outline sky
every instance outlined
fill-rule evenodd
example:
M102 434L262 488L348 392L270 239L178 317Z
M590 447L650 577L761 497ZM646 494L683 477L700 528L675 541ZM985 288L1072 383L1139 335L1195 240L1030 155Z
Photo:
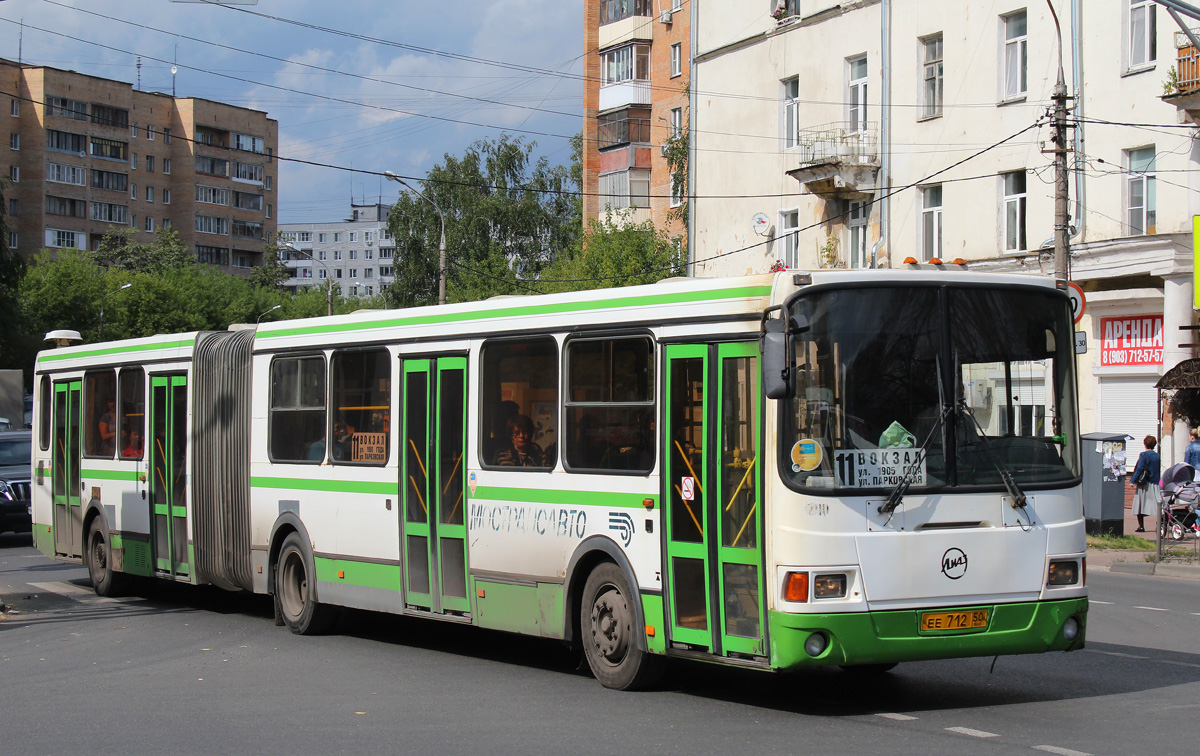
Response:
M373 175L388 170L406 177L422 177L447 154L461 155L475 140L509 134L536 142L535 153L556 165L570 162L569 137L582 130L583 3L558 0L457 0L452 4L427 0L243 0L227 7L203 0L0 0L0 56L30 64L50 66L137 84L139 55L141 89L209 99L264 111L279 124L278 155L323 164L319 167L281 160L277 183L279 223L336 221L348 217L350 201L391 203L402 187Z

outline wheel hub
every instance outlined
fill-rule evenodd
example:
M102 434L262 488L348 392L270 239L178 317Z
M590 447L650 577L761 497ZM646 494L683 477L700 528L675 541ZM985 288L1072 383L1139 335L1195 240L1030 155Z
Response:
M628 621L629 611L621 594L612 589L599 595L594 602L591 614L592 634L594 644L602 657L612 663L620 662L626 654L628 643L628 633L624 632Z

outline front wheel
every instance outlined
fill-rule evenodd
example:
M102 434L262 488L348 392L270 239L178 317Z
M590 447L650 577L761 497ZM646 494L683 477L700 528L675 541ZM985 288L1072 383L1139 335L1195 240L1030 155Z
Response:
M282 544L275 570L275 602L282 620L293 633L304 635L320 634L329 628L333 621L332 609L316 602L315 578L304 542L296 532L287 536Z
M643 688L653 684L662 674L664 659L639 648L635 626L636 612L631 604L636 598L619 567L610 561L596 567L588 577L582 594L580 626L585 656L596 679L605 687L622 690Z
M1171 538L1174 540L1179 541L1183 539L1184 535L1184 529L1181 523L1176 522L1171 524Z
M125 586L124 574L112 571L111 546L106 531L97 517L90 525L87 533L85 557L90 579L97 595L108 597L121 595Z

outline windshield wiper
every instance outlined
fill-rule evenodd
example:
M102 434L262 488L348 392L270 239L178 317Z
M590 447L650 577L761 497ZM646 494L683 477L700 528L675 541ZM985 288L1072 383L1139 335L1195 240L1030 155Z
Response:
M901 504L904 495L915 480L918 471L927 454L927 446L934 433L943 426L946 417L953 409L944 405L935 422L919 448L916 458L909 466L900 480L877 510L879 514L891 514Z
M1012 500L1012 506L1017 509L1024 509L1027 505L1026 496L1006 466L992 454L991 446L987 434L964 401L959 405L958 412L970 418L979 433L980 443L983 448L988 459L996 469Z

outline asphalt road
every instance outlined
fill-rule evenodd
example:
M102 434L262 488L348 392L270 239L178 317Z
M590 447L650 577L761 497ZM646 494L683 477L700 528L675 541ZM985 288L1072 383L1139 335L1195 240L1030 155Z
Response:
M23 538L4 534L0 539L0 600L21 612L0 618L0 754L341 754L922 754L1183 754L1196 752L1200 725L1200 581L1093 573L1088 649L1069 654L960 660L904 664L884 676L862 677L830 669L775 676L692 663L674 663L662 688L645 694L608 691L578 669L578 660L555 643L459 626L351 612L329 637L298 637L274 625L268 599L166 584L146 596L104 600L91 592L84 568L45 560Z

